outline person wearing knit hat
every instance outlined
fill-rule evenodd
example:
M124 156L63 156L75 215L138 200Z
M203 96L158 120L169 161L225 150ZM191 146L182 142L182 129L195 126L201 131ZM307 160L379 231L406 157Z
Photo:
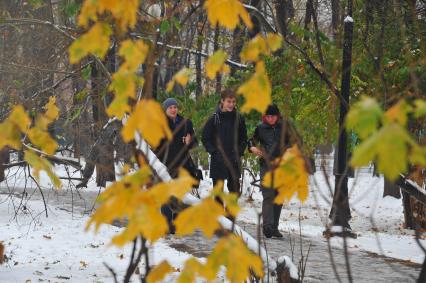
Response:
M173 105L177 107L178 105L177 101L175 100L177 99L171 98L167 98L162 104L163 110L166 111L170 106L174 106Z
M253 153L259 158L260 166L260 176L262 181L265 175L268 171L272 170L273 166L272 162L277 158L283 155L286 149L290 147L295 142L297 142L297 136L287 120L282 120L279 109L275 104L270 104L262 117L262 122L256 128L253 137L249 139L248 144L249 151ZM263 198L262 207L263 232L266 238L274 237L281 238L283 236L278 229L282 205L275 204L274 200L278 193L275 189L262 186L261 189Z
M159 159L165 164L172 178L176 178L181 167L185 168L194 178L199 180L202 179L202 174L200 170L196 168L195 164L189 153L190 149L196 146L195 134L192 121L180 115L179 112L177 100L173 98L168 98L161 104L165 112L170 130L173 134L172 140L163 139L154 151ZM178 205L176 201L172 200L167 204L162 206L161 211L166 217L168 221L170 233L174 233L175 228L172 222L176 215Z

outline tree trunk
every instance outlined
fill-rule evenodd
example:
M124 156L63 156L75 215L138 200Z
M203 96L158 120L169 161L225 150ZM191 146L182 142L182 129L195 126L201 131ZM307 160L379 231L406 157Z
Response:
M278 31L285 37L288 33L288 25L289 21L293 19L295 15L295 11L294 7L293 2L292 0L274 0L274 4L276 17L277 18L276 22L278 23Z
M219 49L220 45L219 41L220 37L220 29L219 25L216 25L215 29L214 44L214 51L216 51ZM221 79L222 81L222 76L219 72L216 76L215 91L218 94L220 94L222 86Z
M198 99L202 94L202 58L201 53L202 51L204 34L205 22L204 16L200 13L197 24L197 39L196 37L197 51L199 53L195 56L196 78L196 98Z
M257 17L256 17L252 14L251 13L250 17L253 24L253 28L248 32L250 38L252 38L256 36L261 30L261 24ZM250 3L250 5L259 9L261 1L259 0L252 0Z
M349 227L349 221L351 217L348 198L347 154L347 135L344 123L346 115L349 110L347 105L349 105L351 73L352 53L353 25L354 25L352 17L352 0L348 0L347 12L347 16L344 22L344 35L342 69L341 94L344 101L341 102L340 108L339 127L340 131L338 143L338 155L337 170L335 178L335 187L332 208L330 214L333 225L347 227Z
M339 47L340 45L340 33L341 13L341 0L331 0L332 16L332 23L331 21L332 27L332 32L334 41L336 42ZM368 2L370 1L365 1Z

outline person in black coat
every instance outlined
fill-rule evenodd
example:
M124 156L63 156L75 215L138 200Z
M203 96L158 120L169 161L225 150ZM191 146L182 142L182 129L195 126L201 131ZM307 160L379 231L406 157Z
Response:
M162 140L155 150L157 156L167 167L171 177L175 179L178 175L180 166L184 168L194 177L194 170L197 170L188 151L196 145L195 133L193 127L192 121L183 117L178 114L178 106L177 101L173 98L167 98L162 105L168 121L169 127L173 134L173 137L171 141L164 139ZM176 212L178 209L178 202L176 198L172 198L169 203L162 206L161 209L162 214L167 218L170 233L174 234L175 228L173 224L173 219L177 216Z
M210 170L210 175L214 185L220 180L227 180L227 185L228 191L237 193L239 196L241 193L239 180L241 175L241 159L247 144L247 131L244 119L236 109L236 94L230 90L224 90L221 94L221 99L220 104L216 111L207 121L202 132L202 143L211 157Z
M293 127L288 121L281 118L280 112L277 106L273 104L268 106L265 114L262 118L263 122L256 127L253 137L248 142L249 150L260 158L260 176L262 181L266 173L274 168L272 161L283 155L286 149L290 148L293 143L298 142L298 136ZM263 199L262 206L263 232L266 238L277 237L283 237L278 228L282 205L275 204L274 200L278 193L274 188L267 188L262 186L261 188Z
M178 106L177 101L173 98L167 98L163 103L163 108L166 114L169 127L172 132L173 136L172 140L169 141L165 139L162 140L155 150L157 156L167 167L172 178L176 178L180 167L186 168L190 174L193 170L193 164L190 164L192 160L189 153L190 149L196 146L195 134L192 121L189 119L185 118L178 114Z

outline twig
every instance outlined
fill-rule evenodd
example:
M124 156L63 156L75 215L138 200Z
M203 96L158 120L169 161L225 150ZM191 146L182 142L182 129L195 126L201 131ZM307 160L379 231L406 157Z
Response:
M42 197L43 203L44 205L46 218L48 218L47 206L43 191L42 190L39 184L35 178L34 178L30 172L29 172L29 176L35 183L39 190ZM27 169L30 171L29 168Z
M117 275L116 273L107 263L103 262L104 265L111 273L113 275L114 283L118 283Z

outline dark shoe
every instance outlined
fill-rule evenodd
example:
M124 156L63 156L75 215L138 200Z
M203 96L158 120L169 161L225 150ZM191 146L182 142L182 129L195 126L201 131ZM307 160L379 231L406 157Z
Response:
M274 231L273 232L272 236L278 238L283 238L283 234L280 233L278 229L277 229Z
M272 238L272 237L274 234L274 230L270 227L264 227L263 229L263 233L266 238Z

